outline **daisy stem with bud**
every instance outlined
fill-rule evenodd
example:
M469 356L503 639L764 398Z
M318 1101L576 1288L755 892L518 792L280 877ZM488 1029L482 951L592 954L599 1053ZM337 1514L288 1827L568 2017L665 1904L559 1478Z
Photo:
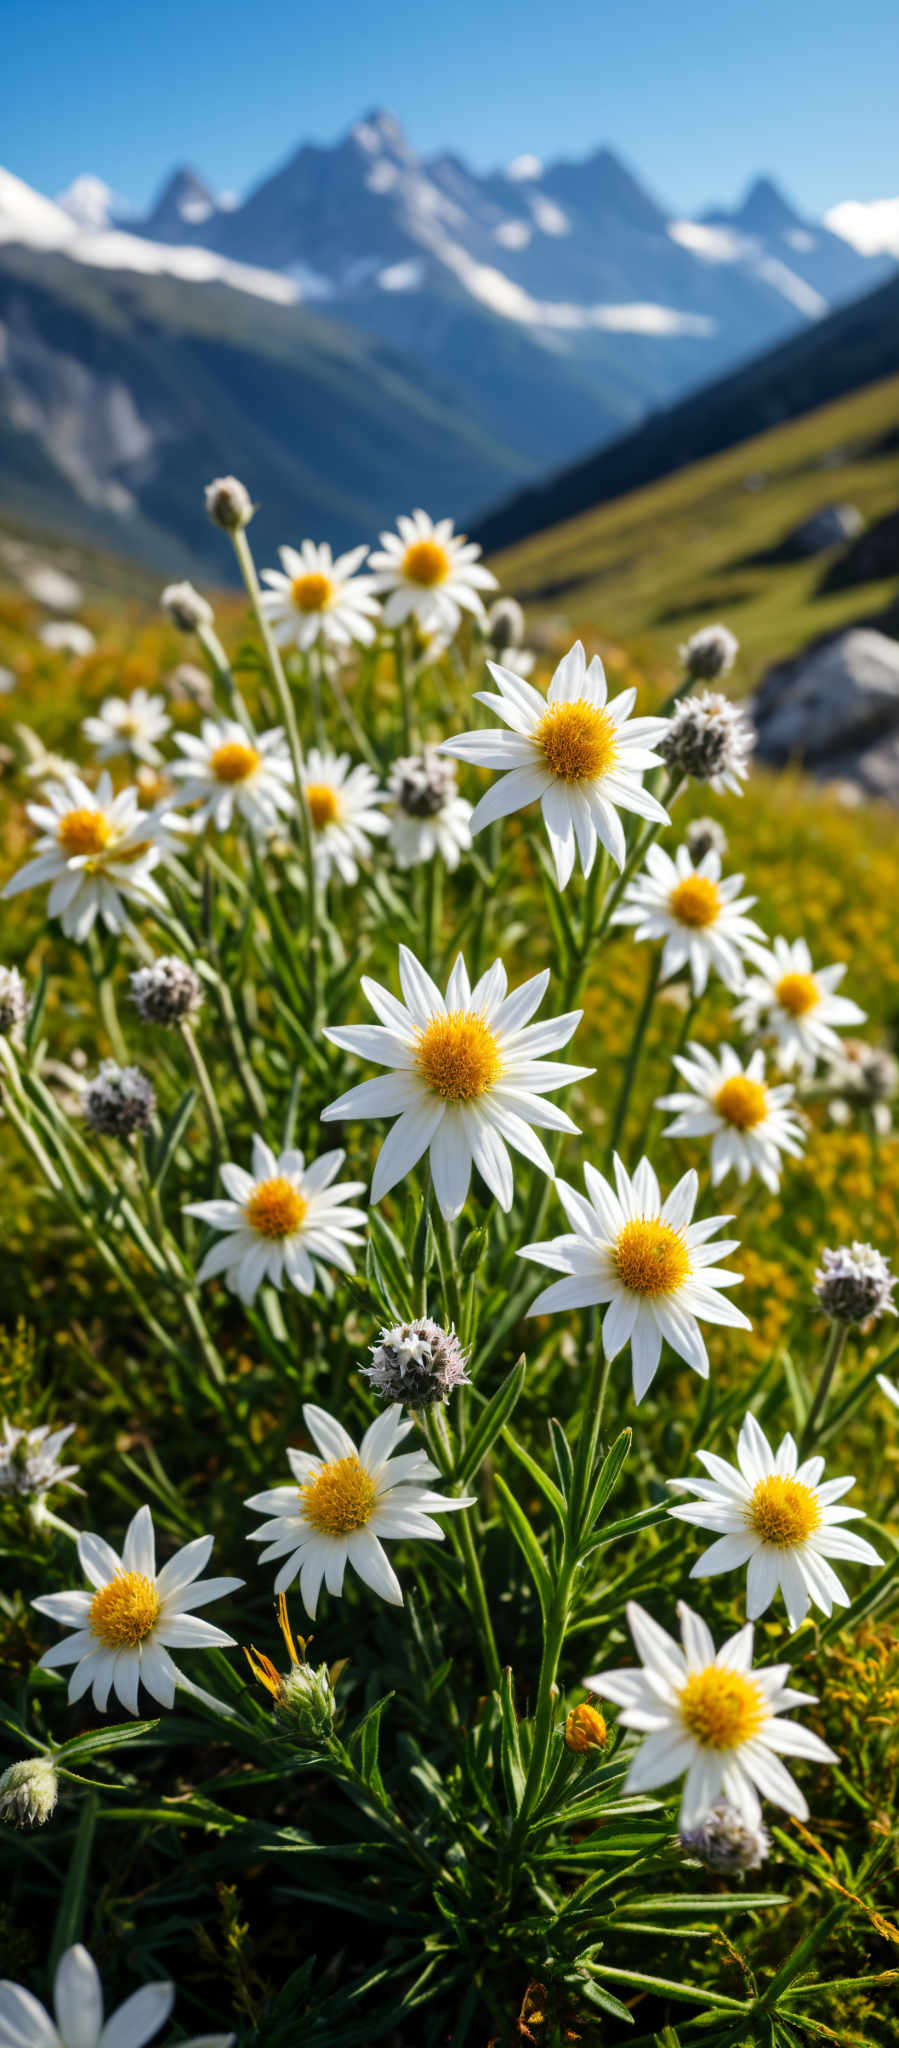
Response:
M203 621L196 626L197 636L210 663L216 680L224 689L232 716L247 731L252 731L252 725L246 705L234 678L226 653L214 629Z
M227 1148L226 1135L214 1088L193 1030L187 1018L178 1021L177 1030L188 1057L199 1091L213 1149L216 1154L223 1157Z
M464 1566L467 1592L467 1603L481 1638L481 1649L489 1683L492 1689L499 1690L502 1680L502 1668L497 1648L489 1604L469 1515L461 1514L452 1518L449 1531L451 1541ZM421 1419L423 1430L432 1455L443 1476L451 1477L455 1461L449 1425L441 1407L423 1411Z

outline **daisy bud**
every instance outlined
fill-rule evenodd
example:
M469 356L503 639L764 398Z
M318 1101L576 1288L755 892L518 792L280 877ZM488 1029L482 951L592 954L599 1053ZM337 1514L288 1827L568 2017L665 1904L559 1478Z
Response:
M334 1690L328 1667L324 1664L317 1667L301 1662L293 1665L282 1679L276 1710L280 1721L298 1744L306 1746L318 1746L332 1730L335 1710Z
M733 667L739 647L736 637L722 624L718 623L699 629L680 650L680 656L690 680L713 681L725 674Z
M564 1736L565 1743L568 1749L577 1754L583 1754L592 1749L604 1749L607 1743L608 1735L606 1722L601 1713L588 1702L584 1702L572 1709L567 1715Z
M203 1003L203 991L197 974L189 964L174 956L161 956L149 965L132 972L129 977L131 997L141 1022L153 1024L171 1024L196 1015Z
M710 817L701 817L691 822L686 828L685 839L692 862L697 868L708 852L716 852L721 860L725 858L729 844L726 833L718 821Z
M865 1040L847 1039L841 1045L839 1061L834 1064L833 1077L837 1084L856 1099L871 1104L890 1102L899 1091L899 1063L888 1048L869 1045ZM2 1016L2 970L0 970L0 1016Z
M214 706L214 695L208 674L194 663L182 662L176 667L166 681L166 687L170 696L187 698L202 710L212 710Z
M194 633L199 627L212 625L214 620L213 608L189 581L167 585L161 593L160 604L173 624L183 633Z
M678 699L666 733L657 743L657 749L670 767L695 780L707 782L717 790L729 789L738 795L740 782L746 778L754 745L754 734L739 707L720 694L704 691L700 696Z
M456 770L452 762L438 755L433 747L426 747L421 755L397 758L391 769L388 780L388 789L391 799L409 816L415 818L435 817L457 793Z
M820 1266L814 1274L814 1291L821 1306L832 1320L848 1324L862 1324L885 1313L897 1313L891 1297L896 1281L887 1261L880 1252L868 1244L855 1241L851 1246L822 1250Z
M746 1824L741 1814L726 1801L722 1800L708 1812L695 1828L680 1834L680 1844L685 1853L718 1874L727 1875L760 1868L770 1854L771 1844L769 1835L763 1826L752 1827Z
M8 1824L21 1828L41 1827L49 1820L57 1804L58 1780L52 1759L45 1756L37 1756L13 1764L0 1775L0 1818Z
M30 1004L25 982L17 969L0 966L0 1037L10 1037L18 1033L27 1018Z
M246 487L236 477L229 476L216 479L205 487L205 500L207 513L211 521L226 531L233 532L244 528L253 517L255 508Z
M388 1402L398 1402L409 1408L425 1408L446 1401L457 1386L469 1383L467 1372L468 1354L461 1347L453 1330L447 1331L427 1317L381 1330L378 1345L371 1347L373 1364L360 1368L377 1393Z
M107 1060L101 1066L99 1073L86 1087L82 1107L85 1121L97 1134L125 1139L136 1132L147 1131L152 1121L156 1104L155 1092L149 1079L136 1066L120 1067L113 1061Z
M524 613L518 602L513 597L504 597L497 600L488 612L486 627L487 636L498 653L523 645L525 629Z

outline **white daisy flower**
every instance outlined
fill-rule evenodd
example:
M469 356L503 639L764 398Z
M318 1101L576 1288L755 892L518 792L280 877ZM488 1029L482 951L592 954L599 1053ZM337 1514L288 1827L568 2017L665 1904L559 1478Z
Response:
M374 593L376 586L374 577L356 574L369 550L363 545L334 559L329 545L304 540L299 551L289 547L278 549L282 570L263 569L261 579L269 588L262 593L261 604L278 645L294 644L304 652L320 640L331 646L370 645L375 637L379 605Z
M748 1031L774 1034L778 1063L786 1072L797 1067L802 1074L812 1074L819 1056L832 1058L841 1052L837 1029L865 1021L865 1013L851 1000L834 993L846 970L845 963L814 970L809 948L803 939L791 943L777 936L772 951L753 949L753 960L761 972L750 978L734 1016Z
M684 1056L675 1055L673 1063L687 1084L687 1092L676 1092L657 1098L656 1109L677 1111L674 1121L665 1127L663 1136L711 1138L711 1182L714 1187L733 1169L743 1185L755 1171L773 1193L780 1185L781 1155L800 1156L805 1142L803 1127L787 1109L795 1091L790 1083L773 1086L766 1084L764 1054L756 1050L745 1066L730 1045L721 1045L717 1056L698 1044L690 1043Z
M427 862L439 855L450 872L458 866L461 853L470 849L472 805L458 795L455 766L448 760L441 759L433 747L426 746L421 754L395 760L388 776L388 792L394 806L390 819L390 847L397 864L402 870Z
M271 1517L248 1540L266 1543L259 1562L285 1558L275 1578L275 1592L284 1594L299 1574L301 1599L308 1614L314 1618L323 1579L330 1594L341 1595L346 1567L350 1563L363 1582L391 1604L402 1605L404 1595L380 1539L411 1537L443 1540L443 1530L431 1519L437 1513L464 1509L473 1504L472 1497L447 1498L431 1490L429 1483L439 1472L421 1449L393 1457L395 1448L414 1426L412 1418L403 1419L399 1403L384 1410L368 1428L358 1449L344 1428L328 1412L307 1403L302 1416L320 1455L289 1449L287 1454L294 1482L255 1495L244 1504Z
M695 1453L711 1477L707 1480L688 1479L670 1482L675 1491L696 1494L696 1500L669 1509L672 1516L711 1532L718 1538L693 1566L690 1577L703 1578L748 1565L746 1612L755 1621L770 1606L779 1587L784 1596L790 1629L796 1630L813 1604L830 1616L835 1605L848 1606L849 1597L828 1560L843 1558L875 1566L882 1562L870 1544L841 1525L862 1516L861 1509L835 1505L854 1483L853 1476L822 1482L824 1459L818 1456L800 1463L793 1436L785 1435L776 1454L755 1418L747 1413L738 1438L736 1468L706 1450Z
M785 1711L816 1697L787 1687L788 1665L752 1670L753 1628L748 1624L716 1650L708 1628L683 1602L678 1607L682 1647L633 1601L627 1605L628 1624L643 1666L599 1673L584 1680L586 1686L620 1705L619 1724L645 1736L631 1763L624 1791L643 1794L687 1773L677 1825L682 1833L696 1826L722 1796L740 1813L747 1827L757 1828L761 1817L760 1794L799 1819L808 1818L807 1801L776 1752L832 1763L838 1761L833 1751L813 1732L780 1718Z
M756 898L739 896L744 879L741 873L722 879L720 857L713 848L695 865L686 844L677 849L673 859L657 845L648 849L645 870L629 884L611 922L635 926L635 941L664 939L660 979L664 981L689 965L695 996L703 994L712 967L731 990L743 989L745 978L742 956L766 936L745 914Z
M364 1182L333 1183L346 1154L335 1149L306 1166L304 1153L290 1148L277 1157L261 1137L253 1136L251 1174L232 1162L221 1166L221 1177L229 1198L188 1204L185 1211L225 1235L208 1250L196 1274L199 1284L223 1272L226 1284L248 1306L261 1285L268 1283L280 1289L285 1282L307 1296L315 1289L319 1265L335 1265L348 1274L354 1269L350 1248L359 1246L366 1213L345 1204L364 1191Z
M101 1979L91 1955L80 1943L63 1952L55 1973L53 1995L54 2020L36 1997L24 1987L10 1980L0 1981L0 2048L142 2048L170 2017L175 1997L175 1986L168 1980L146 1983L104 2020L104 2003ZM232 2048L234 2034L197 2035L182 2043L180 2048Z
M98 715L89 716L82 721L82 730L87 740L96 750L100 762L128 752L136 759L155 767L161 764L163 758L155 742L167 734L171 726L162 694L152 695L142 688L137 688L128 699L113 695L103 700Z
M181 732L174 737L185 758L171 763L169 772L182 782L181 800L200 805L191 821L198 830L210 823L220 832L229 829L237 813L256 835L270 833L279 822L279 814L289 813L294 808L293 769L281 727L256 736L234 720L206 718L202 723L200 736Z
M234 1639L196 1615L193 1610L234 1591L245 1582L234 1578L199 1580L212 1552L212 1536L198 1538L181 1548L157 1574L155 1555L155 1534L150 1508L144 1504L137 1512L127 1528L121 1556L100 1536L86 1531L78 1537L78 1557L92 1591L75 1590L42 1596L31 1603L40 1612L76 1631L42 1655L37 1668L47 1670L75 1664L68 1686L68 1702L75 1703L91 1688L94 1707L105 1713L111 1689L128 1713L137 1714L139 1682L163 1706L172 1707L177 1685L189 1685L168 1654L171 1648L232 1647Z
M549 983L547 970L510 993L502 961L496 960L472 989L461 955L452 969L445 997L408 948L399 947L399 968L404 1004L366 976L361 984L380 1024L328 1030L324 1035L341 1048L395 1071L350 1090L322 1111L323 1121L374 1116L398 1117L378 1156L370 1193L377 1203L428 1152L435 1194L444 1217L458 1217L467 1198L472 1162L504 1210L511 1208L514 1184L507 1143L552 1176L554 1167L533 1126L577 1134L577 1127L563 1110L542 1100L546 1093L586 1077L595 1070L545 1060L543 1055L566 1045L582 1015L580 1010L530 1025Z
M531 1305L530 1316L608 1302L602 1330L605 1355L612 1359L630 1342L635 1400L641 1401L657 1371L663 1339L702 1377L708 1377L709 1363L698 1321L750 1329L748 1318L720 1291L739 1284L743 1276L713 1264L738 1248L738 1240L709 1241L730 1217L712 1216L690 1223L698 1192L698 1177L692 1169L682 1177L663 1204L656 1174L644 1157L631 1180L617 1155L614 1164L617 1192L589 1163L584 1169L588 1200L558 1178L555 1185L571 1226L571 1234L522 1248L519 1255L567 1275L544 1290Z
M312 831L314 853L320 879L326 881L335 869L343 882L353 885L359 878L359 860L366 861L372 852L371 840L389 833L388 818L377 806L385 797L372 770L365 763L351 767L349 754L337 754L312 747L306 757L304 787Z
M34 858L10 878L1 894L7 899L42 883L49 882L48 915L60 917L64 934L78 942L84 941L98 917L110 931L119 932L128 926L126 903L166 908L166 899L151 873L161 859L162 814L142 812L132 786L115 795L108 771L104 770L94 792L75 773L47 787L41 802L27 805L27 814L40 831Z
M372 580L374 590L385 595L383 625L393 629L413 615L425 633L444 631L456 634L463 610L485 617L479 591L497 588L497 579L480 563L481 547L454 533L452 519L444 519L435 524L424 511L416 510L411 517L403 515L397 520L398 533L385 532L380 535L381 551L371 553L369 567L376 572Z
M627 848L619 808L663 824L669 822L666 810L641 784L644 772L663 763L651 746L668 729L665 718L630 718L637 692L632 687L608 702L605 672L597 655L588 664L579 640L560 662L550 682L546 698L512 668L487 662L498 692L475 692L476 699L498 715L511 730L472 731L443 742L438 751L486 768L504 772L477 804L470 824L474 835L494 820L540 801L560 889L570 880L577 850L585 876L591 871L599 842L622 868Z

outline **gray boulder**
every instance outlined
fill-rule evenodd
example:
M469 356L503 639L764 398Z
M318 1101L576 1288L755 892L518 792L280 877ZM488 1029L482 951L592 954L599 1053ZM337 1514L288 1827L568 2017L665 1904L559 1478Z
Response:
M854 540L861 533L865 522L859 509L850 502L835 502L820 507L785 536L776 553L783 559L794 559L815 555L835 546Z
M796 658L770 668L750 706L760 758L778 764L798 760L822 778L851 780L872 793L899 803L899 643L870 628L855 627L808 648Z

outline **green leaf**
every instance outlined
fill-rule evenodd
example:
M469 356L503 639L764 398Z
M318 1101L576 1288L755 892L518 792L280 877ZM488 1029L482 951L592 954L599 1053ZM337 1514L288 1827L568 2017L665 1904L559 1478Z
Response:
M611 1447L603 1463L585 1507L583 1526L585 1533L593 1527L617 1483L631 1447L632 1431L627 1427L620 1434Z
M156 1730L160 1726L159 1718L144 1721L136 1720L129 1723L96 1729L72 1738L63 1744L54 1754L56 1762L66 1765L76 1760L82 1761L106 1751L125 1746Z
M506 1666L502 1674L499 1698L501 1717L501 1767L508 1803L513 1815L519 1811L525 1787L526 1775L522 1761L518 1726L514 1702L512 1670Z
M88 1793L82 1803L74 1846L66 1874L55 1919L48 1961L48 1973L51 1980L62 1954L78 1939L87 1902L88 1875L99 1803L96 1794Z
M358 1767L365 1782L382 1801L387 1796L379 1768L380 1725L383 1712L394 1694L389 1692L376 1702L354 1729L349 1739L348 1747L354 1755L358 1754Z
M552 1593L549 1568L541 1546L525 1514L498 1472L494 1481L501 1515L523 1554L537 1592L545 1622L548 1614Z
M29 1056L33 1053L39 1039L46 1002L49 974L46 959L42 959L32 997L30 1009L25 1030L25 1045Z
M561 1489L566 1501L570 1499L574 1472L574 1462L569 1444L561 1423L555 1418L549 1418L549 1428L553 1452Z
M371 1239L375 1247L379 1269L394 1301L400 1305L401 1312L396 1320L407 1320L411 1309L411 1304L408 1293L409 1264L405 1247L377 1208L372 1207L367 1214Z
M485 1459L514 1409L523 1387L527 1362L523 1354L502 1381L483 1409L469 1435L459 1458L454 1477L458 1485L467 1486Z
M192 1114L197 1095L196 1089L192 1085L185 1092L163 1128L156 1146L151 1175L152 1183L156 1188L161 1188Z
M392 1297L375 1248L373 1238L369 1237L366 1247L366 1277L371 1298L381 1313L392 1323L401 1322L405 1319L400 1309ZM369 1219L376 1213L370 1209Z
M558 1518L563 1531L567 1528L567 1510L564 1498L553 1480L530 1455L516 1437L507 1428L502 1428L503 1441L526 1471L542 1496Z

